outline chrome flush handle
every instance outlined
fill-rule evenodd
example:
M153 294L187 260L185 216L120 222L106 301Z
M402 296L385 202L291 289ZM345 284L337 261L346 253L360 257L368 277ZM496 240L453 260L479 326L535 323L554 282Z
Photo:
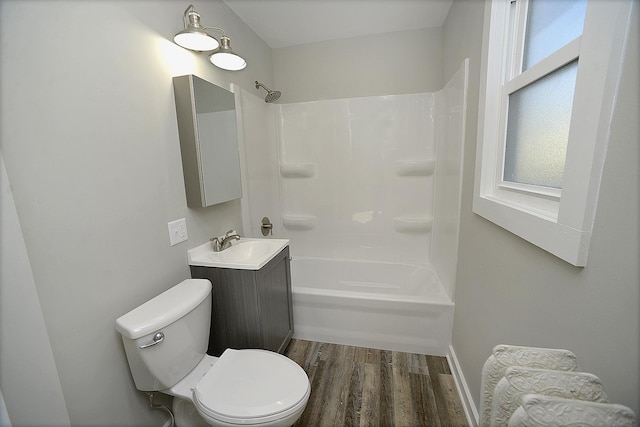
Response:
M165 336L163 332L159 332L154 335L153 340L153 341L147 344L145 344L139 347L140 349L144 349L158 344L162 342L163 341Z

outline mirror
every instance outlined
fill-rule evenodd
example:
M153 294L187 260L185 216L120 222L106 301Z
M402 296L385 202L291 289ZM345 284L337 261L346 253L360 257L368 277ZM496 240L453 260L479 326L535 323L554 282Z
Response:
M194 75L173 77L174 90L187 203L188 207L205 207L242 197L240 167L234 94Z

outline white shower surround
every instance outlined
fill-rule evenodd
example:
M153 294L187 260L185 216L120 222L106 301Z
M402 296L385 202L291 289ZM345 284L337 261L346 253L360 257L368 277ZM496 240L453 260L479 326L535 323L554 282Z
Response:
M260 236L259 224L262 216L269 216L274 224L273 236L291 240L295 334L297 338L439 355L446 355L450 343L453 318L453 299L457 253L467 60L443 89L434 93L383 96L269 105L242 90L237 98L242 125L239 134L244 143L243 211L245 235ZM410 286L412 269L401 266L411 266L431 273L419 285ZM363 268L366 272L359 278L352 275Z
M292 240L293 253L297 256L378 261L426 262L429 258L433 204L433 164L435 160L435 115L436 93L315 101L280 105L279 131L282 216L285 235Z
M295 336L300 338L423 353L446 355L450 343L453 315L453 296L456 266L464 112L466 63L443 90L433 93L369 97L286 104L279 107L280 176L283 235L292 241L292 276L294 303ZM417 279L415 271L435 272Z

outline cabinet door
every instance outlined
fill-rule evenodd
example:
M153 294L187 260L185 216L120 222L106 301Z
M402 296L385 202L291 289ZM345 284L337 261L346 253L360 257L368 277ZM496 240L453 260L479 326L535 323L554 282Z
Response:
M280 352L284 351L293 334L293 321L291 301L291 293L288 247L275 259L262 269L257 272L258 276L256 282L258 286L261 328L263 340L263 348L274 351Z
M191 266L192 278L205 278L210 280L212 284L212 306L210 335L207 353L214 356L219 356L227 348L241 349L246 348L261 348L261 335L257 296L255 291L254 272L247 270L238 270Z

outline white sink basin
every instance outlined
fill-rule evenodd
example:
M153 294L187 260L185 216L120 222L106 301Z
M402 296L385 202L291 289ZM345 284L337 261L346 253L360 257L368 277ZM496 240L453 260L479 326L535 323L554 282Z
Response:
M211 242L206 243L188 251L188 264L194 266L200 266L235 269L257 270L261 268L289 244L289 239L266 239L242 238L241 239L232 241L232 245L228 248L219 252L214 252Z

